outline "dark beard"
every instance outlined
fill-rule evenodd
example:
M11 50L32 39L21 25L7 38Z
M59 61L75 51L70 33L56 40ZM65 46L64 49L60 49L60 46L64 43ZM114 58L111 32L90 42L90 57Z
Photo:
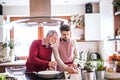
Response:
M65 40L67 39L61 39L65 42L69 42L70 40L69 39Z

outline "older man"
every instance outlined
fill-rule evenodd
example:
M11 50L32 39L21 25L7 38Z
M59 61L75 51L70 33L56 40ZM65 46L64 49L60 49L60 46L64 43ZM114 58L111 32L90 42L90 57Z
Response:
M56 41L58 37L58 35L56 31L52 30L51 30L47 33L46 38L40 39L42 40L37 40L33 41L30 47L29 54L29 56L26 63L27 71L27 72L31 72L35 71L36 72L45 70L49 68L50 68L54 69L56 65L57 65L55 61L51 61L52 48L51 45L52 44L56 43Z

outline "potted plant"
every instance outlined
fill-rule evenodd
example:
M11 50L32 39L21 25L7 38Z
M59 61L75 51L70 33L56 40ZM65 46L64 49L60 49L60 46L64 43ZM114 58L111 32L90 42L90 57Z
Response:
M112 2L113 5L117 7L117 11L120 11L120 0L114 0L116 1Z
M104 63L105 62L101 59L97 60L97 69L95 70L100 71L101 71L105 70Z
M95 67L96 66L92 65L92 61L87 61L84 67L85 70L86 68L87 72L90 72L94 71Z
M104 61L101 59L100 59L98 60L97 61L96 74L96 79L99 80L104 80L105 72Z
M88 61L85 63L84 70L83 68L84 72L82 73L83 79L88 80L93 80L95 73L95 67L92 63L92 61Z
M4 48L9 47L11 49L13 49L16 45L16 43L14 43L14 40L11 40L2 44L2 49L6 49Z
M17 42L13 41L15 40L11 40L2 44L2 49L4 49L8 47L10 48L9 54L8 57L9 61L14 61L15 60L14 47L17 46Z

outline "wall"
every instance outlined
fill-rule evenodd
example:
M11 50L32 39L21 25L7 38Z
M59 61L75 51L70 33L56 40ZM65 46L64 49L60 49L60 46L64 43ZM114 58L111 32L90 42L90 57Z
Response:
M80 6L51 6L51 15L54 16L66 16L67 15L68 16L74 14L84 14L84 6L82 5ZM29 11L30 13L29 6L3 6L3 14L6 15L18 15L29 16L30 15Z
M52 6L51 10L51 14L54 16L69 16L75 14L84 14L85 10L84 11L84 6L82 5L80 6Z
M77 42L78 52L82 51L86 51L90 50L92 52L98 52L98 42Z

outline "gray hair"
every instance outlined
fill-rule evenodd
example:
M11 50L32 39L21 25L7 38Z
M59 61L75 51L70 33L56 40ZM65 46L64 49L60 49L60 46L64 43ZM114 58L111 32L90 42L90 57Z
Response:
M49 30L46 36L46 37L49 36L53 36L55 34L59 35L58 34L55 30Z

